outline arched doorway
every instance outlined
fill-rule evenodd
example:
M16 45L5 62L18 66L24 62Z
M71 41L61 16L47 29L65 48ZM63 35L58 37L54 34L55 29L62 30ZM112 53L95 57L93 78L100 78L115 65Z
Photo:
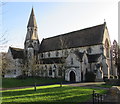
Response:
M75 82L76 81L75 76L75 74L72 70L70 73L70 80L71 82Z

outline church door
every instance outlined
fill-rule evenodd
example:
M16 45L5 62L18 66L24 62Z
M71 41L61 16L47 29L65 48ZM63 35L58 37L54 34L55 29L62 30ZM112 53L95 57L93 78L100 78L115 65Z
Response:
M72 70L70 73L70 80L71 82L75 82L76 81L75 78L75 74Z

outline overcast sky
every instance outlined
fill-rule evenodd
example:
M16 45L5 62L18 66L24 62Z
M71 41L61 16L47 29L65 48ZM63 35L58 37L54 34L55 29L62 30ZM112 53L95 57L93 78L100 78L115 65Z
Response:
M6 2L6 3L2 8L2 32L7 35L5 35L8 41L7 46L11 46L16 47L23 48L24 46L25 37L27 32L27 26L32 7L33 6L37 23L38 27L38 33L40 41L44 38L51 37L57 35L59 35L65 33L90 27L104 23L104 19L106 21L111 41L111 43L114 39L118 40L118 1L116 0L97 1L93 0L81 0L78 2Z

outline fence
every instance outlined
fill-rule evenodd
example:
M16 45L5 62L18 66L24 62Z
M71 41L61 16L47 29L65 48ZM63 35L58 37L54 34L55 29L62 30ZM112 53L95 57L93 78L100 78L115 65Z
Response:
M94 93L96 92L93 90L93 95L92 93L93 99L93 104L102 104L105 94Z

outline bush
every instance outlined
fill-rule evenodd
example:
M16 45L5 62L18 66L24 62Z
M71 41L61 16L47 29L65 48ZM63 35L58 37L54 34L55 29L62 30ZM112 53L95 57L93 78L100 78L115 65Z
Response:
M114 79L114 76L112 75L110 75L110 79Z
M107 81L106 80L106 84L116 86L120 86L120 79L111 79Z
M108 77L104 76L103 78L104 82L105 82L109 81Z
M85 75L85 81L88 82L94 82L96 77L96 75L92 72L87 72Z
M26 79L28 77L25 75L20 75L15 78L19 79Z
M118 76L114 76L114 79L118 79Z

